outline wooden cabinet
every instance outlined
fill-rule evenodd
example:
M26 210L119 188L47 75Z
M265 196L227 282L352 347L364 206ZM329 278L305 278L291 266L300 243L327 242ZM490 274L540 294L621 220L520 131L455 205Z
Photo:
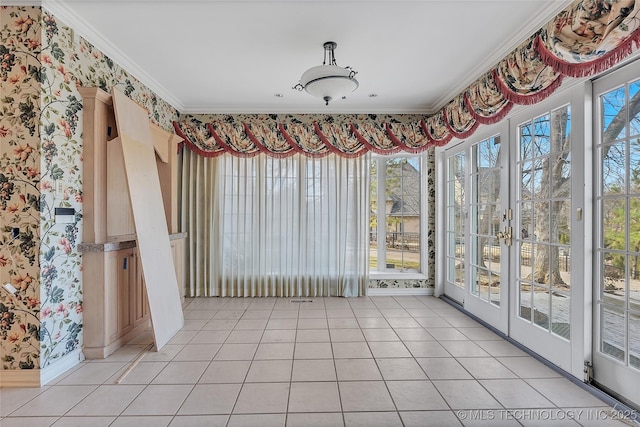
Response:
M82 243L83 259L84 309L83 313L84 335L83 351L87 359L105 358L149 327L149 313L145 291L145 286L134 241L99 244Z
M133 254L134 260L133 265L135 265L135 285L130 288L132 292L131 302L131 311L133 318L134 325L138 325L142 321L146 321L149 317L150 314L148 300L146 292L146 286L141 261L136 250ZM182 263L182 260L177 261Z
M134 254L132 249L128 250L121 250L117 252L117 290L118 294L117 301L117 309L118 317L117 326L112 337L117 340L119 334L125 334L131 331L134 326L134 320L132 314L133 309L132 298L136 293L134 289L137 279L136 274Z
M142 266L134 241L124 241L126 242L84 243L79 246L83 254L84 316L84 340L83 351L86 358L93 359L106 357L150 327L150 315ZM171 245L178 282L180 289L180 295L184 295L183 283L184 261L184 233L178 233L171 236Z
M143 325L146 327L149 314L148 303L146 295L146 290L140 260L136 248L121 250L117 252L117 261L118 273L117 278L118 300L117 304L118 308L118 323L116 332L118 336L127 334Z
M79 246L83 259L83 351L86 358L105 358L150 327L150 314L142 265L137 250L136 238L121 150L114 140L118 135L110 95L98 88L79 88L84 102L83 159L84 184L83 189L83 241ZM177 144L180 140L177 136L152 124L153 141L158 153L157 159L173 259L177 277L180 295L184 297L184 233L177 233Z

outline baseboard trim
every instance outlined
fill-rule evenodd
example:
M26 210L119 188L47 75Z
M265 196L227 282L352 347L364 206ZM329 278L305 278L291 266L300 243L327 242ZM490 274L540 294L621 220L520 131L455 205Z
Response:
M126 334L116 339L107 345L95 347L83 347L83 351L85 359L105 359L120 348L134 339L144 332L148 330L150 326L150 321L148 320L143 321Z
M434 294L434 288L367 288L367 296L396 296L419 295L427 295L429 296Z
M0 388L11 388L24 387L36 388L41 386L41 369L24 369L20 370L0 370Z
M65 373L76 365L80 363L81 357L81 351L78 349L69 353L50 365L41 370L41 375L40 377L41 385L45 385L57 377Z

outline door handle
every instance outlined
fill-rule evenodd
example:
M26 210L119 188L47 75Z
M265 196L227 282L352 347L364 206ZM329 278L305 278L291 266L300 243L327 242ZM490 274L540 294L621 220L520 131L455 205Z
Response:
M509 227L505 226L503 231L499 231L496 233L496 237L500 242L500 239L503 239L505 245L510 246L512 245L512 227Z

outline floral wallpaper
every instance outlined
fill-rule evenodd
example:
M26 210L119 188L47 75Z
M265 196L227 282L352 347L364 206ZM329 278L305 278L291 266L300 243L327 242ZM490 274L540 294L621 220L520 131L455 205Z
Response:
M82 291L81 258L76 246L82 241L82 101L77 86L97 86L108 92L115 86L149 110L151 120L166 129L172 129L172 124L177 118L177 111L82 38L74 39L70 29L40 7L2 7L0 11L2 25L0 29L0 83L2 90L2 114L0 119L0 216L2 223L0 230L0 260L2 283L10 282L17 290L14 295L0 290L0 365L2 369L30 369L43 368L82 346ZM76 213L72 223L55 223L55 207L74 208Z
M40 100L40 90L42 74L39 58L42 43L39 21L39 8L29 8L20 13L14 10L2 8L0 12L2 21L0 48L0 87L2 106L0 117L0 233L0 279L2 284L9 283L16 289L15 296L0 289L0 366L4 369L27 369L38 368L40 363L40 283L41 277L39 259L40 234L40 181L41 177L39 119L41 115Z
M369 289L398 289L421 288L427 288L429 287L426 279L369 279Z

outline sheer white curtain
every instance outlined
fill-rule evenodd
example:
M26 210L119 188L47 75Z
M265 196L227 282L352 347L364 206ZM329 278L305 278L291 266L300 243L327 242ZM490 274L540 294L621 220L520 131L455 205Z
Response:
M364 294L368 271L369 186L368 156L352 159L332 155L319 159L311 159L301 156L278 159L262 155L251 158L241 158L225 155L215 159L206 159L185 151L183 175L183 226L190 236L187 254L189 268L188 285L192 296L356 296Z

